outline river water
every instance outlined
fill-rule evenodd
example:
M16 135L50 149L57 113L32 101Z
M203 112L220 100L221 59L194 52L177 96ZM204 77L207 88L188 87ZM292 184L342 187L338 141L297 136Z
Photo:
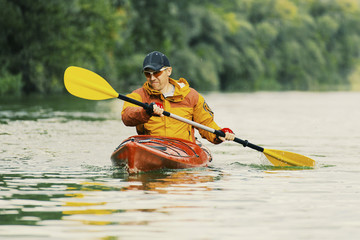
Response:
M360 146L360 92L336 92L318 93L290 92L278 93L258 92L260 93L205 94L208 103L215 113L215 119L220 126L232 128L238 137L267 148L291 151L313 158L317 163L315 169L291 169L271 167L262 154L232 142L215 145L202 141L212 151L214 159L209 168L157 172L135 175L130 175L111 166L110 156L112 152L123 139L135 134L135 130L124 126L120 119L122 104L121 100L91 101L76 98L70 95L44 98L0 99L0 239L267 239L357 239L360 234L360 169L359 164Z

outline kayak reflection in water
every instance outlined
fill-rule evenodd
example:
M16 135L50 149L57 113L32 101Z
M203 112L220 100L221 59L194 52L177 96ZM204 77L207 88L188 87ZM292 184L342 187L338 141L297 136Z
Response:
M226 140L233 141L235 136L232 130L228 128L222 128L217 125L214 120L214 114L201 94L189 86L188 82L183 78L176 80L170 78L172 72L172 68L168 59L162 52L155 51L146 55L143 64L143 72L146 78L146 81L141 88L137 89L126 96L148 104L152 107L147 110L126 101L122 111L122 121L127 126L136 126L137 133L140 135L148 135L181 138L192 142L196 141L195 136L194 127L186 123L170 118L164 116L162 112L166 111L187 119L217 130L220 130L225 133L225 137L219 137L212 133L198 128L198 130L201 136L214 144L218 144Z

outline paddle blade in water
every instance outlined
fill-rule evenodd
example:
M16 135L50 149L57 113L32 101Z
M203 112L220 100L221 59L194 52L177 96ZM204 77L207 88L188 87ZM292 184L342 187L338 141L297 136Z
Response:
M86 99L93 100L101 100L113 98L117 98L119 94L113 89L107 81L97 74L89 70L79 67L71 66L66 69L64 76L64 82L65 86L69 93L75 96Z
M295 153L285 151L269 149L264 149L263 153L264 153L268 160L275 166L299 166L312 167L315 165L315 161L312 159L302 155Z

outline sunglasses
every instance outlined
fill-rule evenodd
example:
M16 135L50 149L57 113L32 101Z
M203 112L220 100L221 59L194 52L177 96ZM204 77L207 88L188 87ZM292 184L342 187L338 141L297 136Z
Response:
M153 77L157 78L161 75L163 71L164 71L169 67L164 67L166 68L163 68L158 71L153 72L149 71L144 71L144 74L146 78L151 78L151 76L155 76Z

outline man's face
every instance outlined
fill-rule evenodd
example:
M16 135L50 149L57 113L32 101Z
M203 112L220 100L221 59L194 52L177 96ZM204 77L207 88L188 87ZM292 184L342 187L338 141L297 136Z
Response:
M156 72L154 70L150 69L146 69L144 72L145 76L147 79L152 88L158 91L162 92L162 91L167 89L169 82L169 77L171 73L171 67L165 67L167 68L162 68L160 71Z

